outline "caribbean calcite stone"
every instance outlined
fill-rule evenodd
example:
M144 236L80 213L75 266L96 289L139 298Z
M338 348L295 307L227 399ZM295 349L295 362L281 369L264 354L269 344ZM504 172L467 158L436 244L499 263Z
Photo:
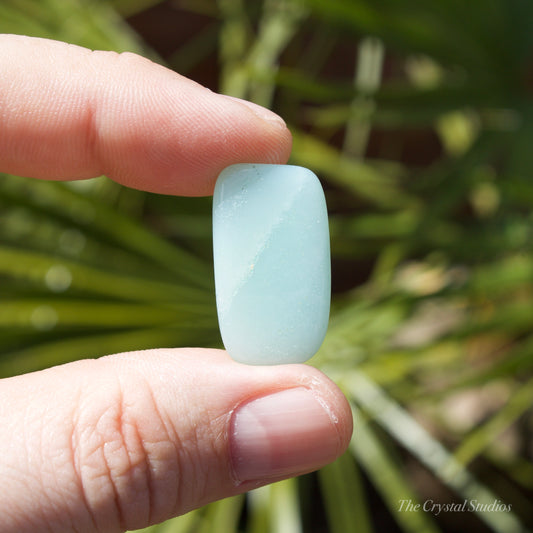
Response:
M323 191L317 176L306 168L288 165L238 164L227 168L218 176L213 199L213 232L216 297L219 325L224 346L233 359L247 364L264 365L305 362L317 352L324 338L328 325L331 291L330 252L327 210Z

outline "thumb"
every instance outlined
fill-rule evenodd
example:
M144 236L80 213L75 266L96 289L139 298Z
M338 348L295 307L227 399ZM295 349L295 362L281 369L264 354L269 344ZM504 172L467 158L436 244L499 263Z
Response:
M0 514L3 518L3 532L50 531L118 531L141 528L183 513L212 501L281 479L314 470L335 459L347 447L352 429L351 413L344 396L329 379L312 367L301 365L253 367L234 362L221 350L184 349L137 352L78 362L32 374L0 381L0 394L4 400L0 408Z

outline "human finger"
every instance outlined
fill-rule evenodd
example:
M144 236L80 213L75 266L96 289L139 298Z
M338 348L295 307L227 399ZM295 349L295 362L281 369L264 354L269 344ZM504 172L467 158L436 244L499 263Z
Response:
M268 110L245 101L217 94L172 71L135 54L94 51L57 41L14 35L0 35L0 171L26 176L49 179L83 179L104 174L124 185L153 192L194 196L211 194L217 174L228 165L241 162L286 163L291 149L291 136L282 119Z
M0 495L0 513L3 533L43 531L65 532L76 531L118 531L141 528L186 512L209 502L278 480L314 470L332 461L347 448L352 429L351 411L342 393L325 375L307 365L249 366L234 362L222 350L178 349L137 352L77 362L39 372L0 381Z

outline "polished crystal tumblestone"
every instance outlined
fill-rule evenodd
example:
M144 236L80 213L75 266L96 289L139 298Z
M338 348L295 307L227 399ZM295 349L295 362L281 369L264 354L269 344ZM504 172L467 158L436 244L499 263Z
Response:
M316 175L306 168L288 165L238 164L227 168L218 176L213 199L213 231L216 298L220 330L225 348L235 360L250 364L278 364L304 362L315 354L323 341L328 323L331 291L329 235L327 212L323 190Z

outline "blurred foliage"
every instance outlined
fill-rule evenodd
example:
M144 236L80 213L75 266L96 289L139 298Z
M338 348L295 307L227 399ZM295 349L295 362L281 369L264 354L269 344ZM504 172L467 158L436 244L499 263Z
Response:
M330 211L334 295L330 328L321 351L310 361L338 382L352 404L356 428L350 452L320 472L216 503L145 531L156 532L373 532L493 531L511 533L532 529L533 485L533 177L533 3L529 0L260 0L172 0L1 0L0 31L55 38L95 48L136 51L198 78L215 76L213 89L252 100L275 110L286 119L294 135L293 163L313 168L324 182ZM44 183L3 175L0 184L0 372L6 376L85 357L139 348L220 344L214 305L211 260L210 200L172 198L127 190L102 177L82 183ZM398 512L401 500L511 504L511 511L462 513ZM160 19L202 21L192 36L171 32L172 46L161 50L143 34L143 22L160 11Z

